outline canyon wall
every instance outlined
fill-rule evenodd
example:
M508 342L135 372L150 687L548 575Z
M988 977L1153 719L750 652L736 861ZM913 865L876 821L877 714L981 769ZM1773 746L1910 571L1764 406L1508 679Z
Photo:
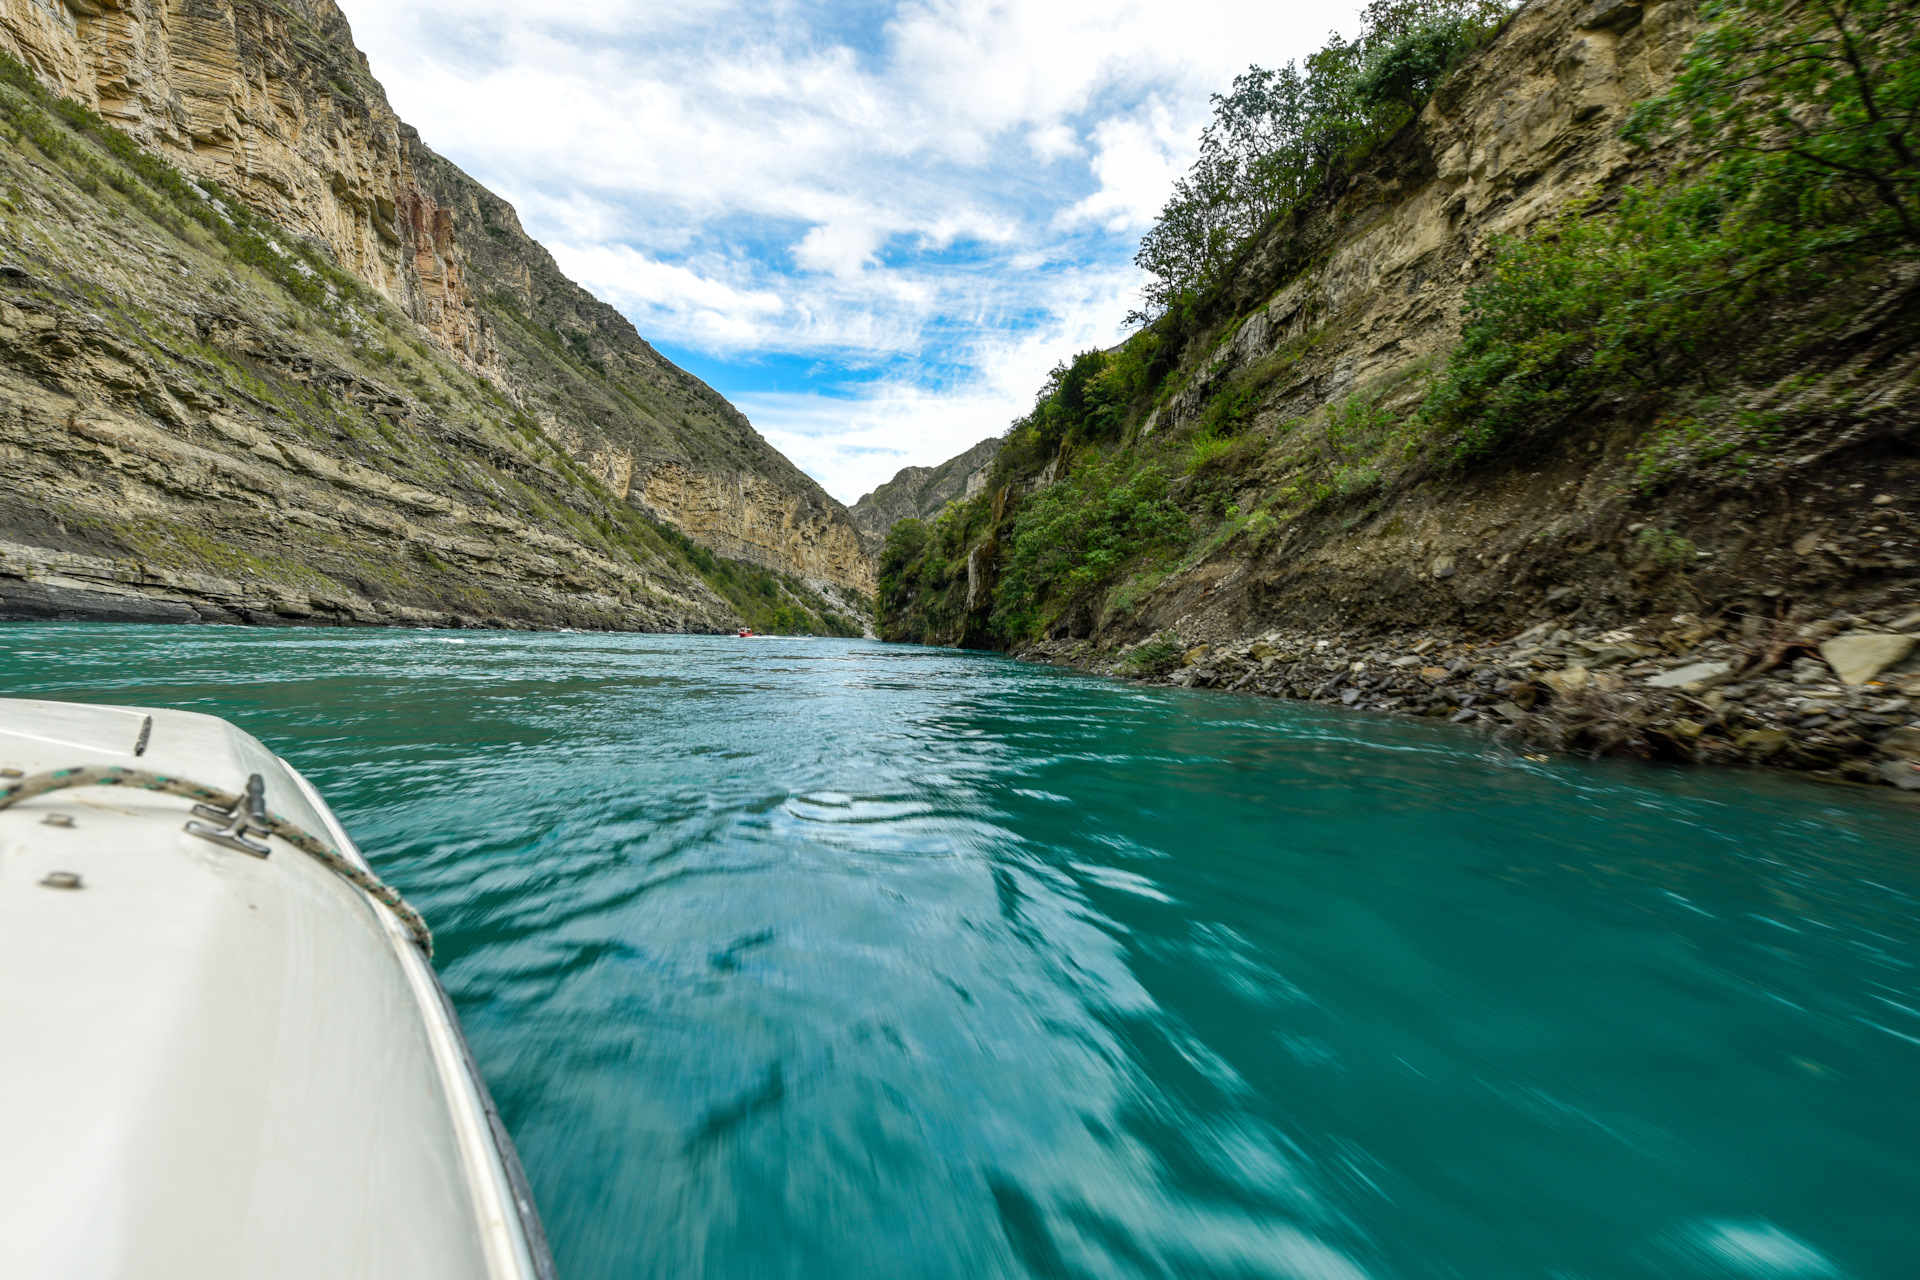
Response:
M308 244L371 293L360 300L333 290L324 324L348 334L348 348L366 355L364 333L379 330L384 306L414 325L432 353L469 377L448 377L443 402L416 405L414 418L465 408L517 441L530 430L575 471L649 519L672 524L717 553L863 597L872 587L871 569L846 511L775 450L716 392L658 355L621 316L566 278L505 203L432 151L393 112L332 0L0 0L0 47L61 98L84 105L187 177L219 184L197 193L230 222L230 200L272 225L261 233L270 251L296 263ZM310 332L235 313L236 298L200 293L180 302L200 330L270 332L280 366L299 359L337 367L336 353L315 350ZM39 209L20 209L19 231L30 239ZM584 511L603 500L597 493L562 497ZM415 400L421 388L387 386L382 395ZM663 470L677 478L669 485L633 484ZM101 206L99 231L120 212ZM355 371L379 379L389 365ZM43 165L28 187L50 178Z
M461 249L476 279L487 282L481 310L489 319L498 376L540 414L570 452L612 489L655 519L670 522L717 553L867 596L873 588L871 563L847 510L763 439L737 409L706 385L660 356L623 315L567 279L545 248L526 235L512 207L446 160L419 147L417 172L436 209L451 211L457 223L473 229Z
M888 638L1011 649L1103 670L1453 718L1582 749L1786 763L1855 781L1909 785L1916 671L1907 634L1920 628L1920 274L1909 246L1817 256L1833 226L1771 211L1768 236L1798 235L1821 272L1722 306L1764 251L1719 237L1746 188L1707 187L1712 144L1622 134L1634 105L1672 86L1703 21L1690 0L1531 0L1444 79L1416 114L1329 175L1311 197L1241 245L1222 277L1113 351L1088 387L1111 388L1110 416L1045 435L1039 411L1008 434L982 492L928 522L898 524L880 556L880 632ZM1477 441L1441 412L1479 298L1529 322L1475 403L1524 404ZM1677 192L1716 195L1708 214L1629 221ZM1828 642L1885 651L1887 665L1842 676ZM1547 362L1564 334L1576 356Z
M323 243L344 269L373 286L468 368L485 371L495 365L484 320L464 279L451 216L420 188L413 171L420 140L392 111L338 8L327 0L287 0L284 4L183 0L0 0L0 45L61 95L83 103L190 175L211 179L289 232Z

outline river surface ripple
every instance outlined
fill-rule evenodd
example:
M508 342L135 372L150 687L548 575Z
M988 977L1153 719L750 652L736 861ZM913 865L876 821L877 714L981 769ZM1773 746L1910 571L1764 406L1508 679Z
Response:
M233 717L308 772L376 862L437 927L442 971L524 1157L566 1280L629 1278L1300 1277L1304 1280L1901 1277L1920 1275L1920 812L1879 796L1784 777L1527 758L1448 726L1201 693L1139 688L977 654L826 640L0 626L6 693L185 707Z

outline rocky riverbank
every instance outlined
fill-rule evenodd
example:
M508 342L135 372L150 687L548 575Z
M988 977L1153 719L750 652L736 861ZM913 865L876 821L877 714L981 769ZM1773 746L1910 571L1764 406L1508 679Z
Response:
M1136 644L1101 651L1085 641L1045 641L1018 656L1161 685L1232 691L1346 706L1358 710L1432 717L1500 733L1532 746L1585 754L1796 769L1833 781L1895 787L1920 794L1920 600L1901 608L1794 623L1673 615L1614 629L1545 623L1501 639L1437 630L1368 635L1272 630L1247 638L1205 638L1170 628Z

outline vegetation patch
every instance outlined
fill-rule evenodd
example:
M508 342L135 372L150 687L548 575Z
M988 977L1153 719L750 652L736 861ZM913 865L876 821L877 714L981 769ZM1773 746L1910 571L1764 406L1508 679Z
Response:
M1116 666L1116 670L1122 674L1140 677L1150 677L1165 674L1181 665L1184 651L1177 636L1170 631L1163 631L1138 644L1128 651Z
M1187 514L1168 499L1167 477L1158 467L1148 466L1123 476L1119 460L1098 457L1027 500L1014 520L995 597L991 624L996 633L1009 640L1026 639L1065 603L1084 598L1113 579L1119 570L1147 552L1171 548L1183 542L1190 528Z
M672 548L698 571L704 581L736 609L749 625L759 631L773 633L859 637L864 630L794 576L714 554L670 525L647 523L660 542Z
M1891 259L1920 255L1920 10L1879 0L1839 7L1768 0L1722 0L1706 11L1715 24L1694 48L1673 91L1637 107L1626 133L1642 141L1684 133L1713 158L1684 183L1627 191L1612 210L1577 209L1526 239L1503 242L1487 279L1469 292L1462 339L1418 414L1454 462L1474 462L1528 436L1553 432L1604 399L1658 406L1679 401L1780 361L1781 349L1751 341L1753 314L1860 279ZM1676 416L1642 468L1642 479L1657 479L1677 440L1698 442L1710 429ZM1805 349L1853 312L1837 304L1828 316L1808 316L1788 341Z
M1202 134L1199 156L1143 239L1135 262L1148 274L1145 308L1134 317L1143 324L1188 312L1226 280L1251 241L1296 212L1415 116L1443 77L1494 34L1511 7L1502 0L1374 0L1362 11L1360 34L1351 42L1337 34L1306 60L1273 71L1255 66L1234 80L1230 93L1213 96L1214 118Z

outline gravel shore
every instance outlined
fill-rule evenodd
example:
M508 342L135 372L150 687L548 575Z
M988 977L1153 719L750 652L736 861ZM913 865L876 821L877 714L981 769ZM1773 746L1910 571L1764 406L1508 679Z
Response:
M1529 745L1562 751L1705 763L1760 765L1805 771L1826 779L1920 792L1920 606L1801 622L1707 619L1684 613L1611 630L1544 623L1505 640L1435 632L1353 635L1277 630L1231 640L1182 636L1173 628L1119 649L1098 650L1084 641L1045 641L1018 656L1156 684L1223 690L1341 705L1358 710L1434 717L1508 734Z

